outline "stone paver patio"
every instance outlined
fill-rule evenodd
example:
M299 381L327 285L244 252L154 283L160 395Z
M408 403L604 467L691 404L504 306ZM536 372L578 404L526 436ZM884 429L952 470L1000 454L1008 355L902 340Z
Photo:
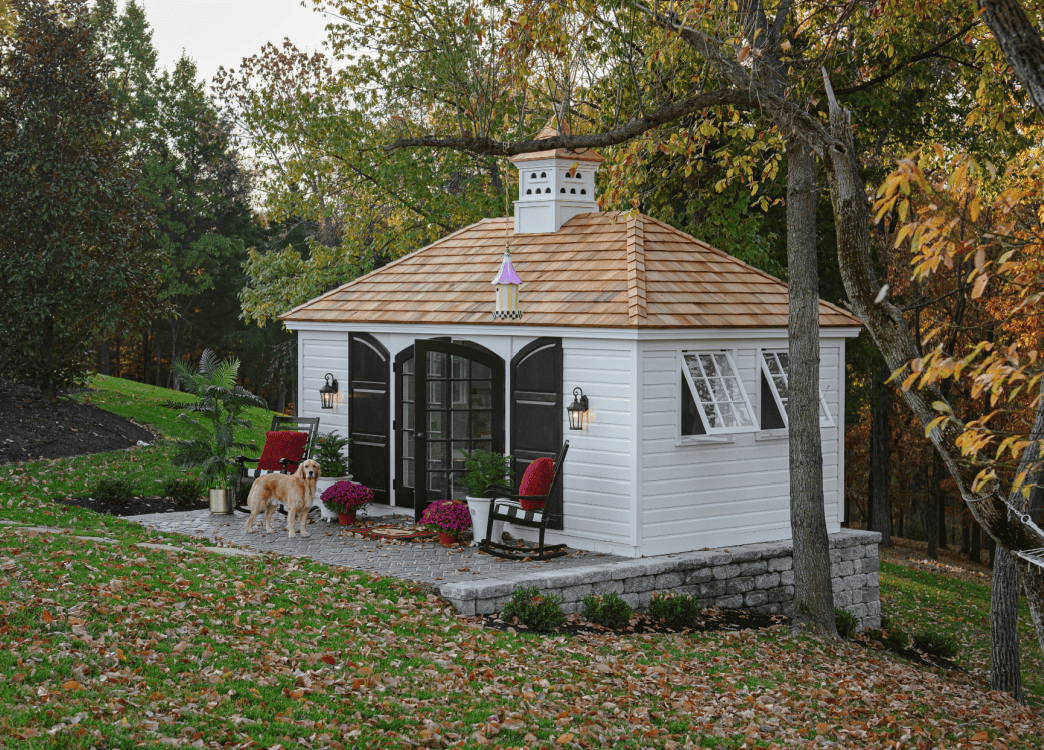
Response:
M211 515L208 510L135 516L128 519L161 532L177 533L261 552L270 552L297 557L307 557L319 562L402 579L433 584L439 590L444 582L469 580L502 579L505 574L517 574L525 570L523 577L551 569L558 570L624 561L628 558L574 550L570 556L542 562L503 561L468 547L444 548L436 541L391 543L343 535L340 526L316 520L308 525L309 537L288 538L285 516L273 518L272 534L257 533L257 529L264 529L263 515L255 521L253 533L245 530L246 514L239 513L229 516ZM314 509L311 518L317 519ZM391 523L398 517L389 517Z

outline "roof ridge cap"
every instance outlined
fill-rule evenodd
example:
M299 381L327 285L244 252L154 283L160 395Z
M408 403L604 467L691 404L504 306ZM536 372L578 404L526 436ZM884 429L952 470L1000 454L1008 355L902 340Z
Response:
M488 217L484 217L478 221L461 228L430 243L388 263L382 267L369 272L296 306L277 316L276 319L281 320L303 308L326 298L331 295L341 291L375 274L397 265L446 241L464 232L485 222L494 220Z
M644 238L644 223L642 215L637 212L633 215L627 216L626 227L626 242L625 246L627 270L628 323L633 325L639 325L647 320L647 285L645 263Z

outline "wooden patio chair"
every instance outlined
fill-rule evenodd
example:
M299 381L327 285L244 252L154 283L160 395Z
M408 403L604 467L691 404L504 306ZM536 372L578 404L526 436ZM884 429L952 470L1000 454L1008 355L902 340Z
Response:
M510 488L499 485L489 485L484 493L484 497L490 498L491 505L487 523L486 539L478 545L480 550L500 558L518 560L547 560L568 554L565 544L545 545L544 540L547 523L555 515L546 508L546 504L559 485L562 468L570 443L566 440L558 457L549 468L550 458L538 458L528 466L520 484L518 494ZM506 521L518 526L539 529L539 540L537 546L513 547L492 540L494 521Z
M244 504L250 486L256 478L267 474L278 473L288 474L296 471L298 464L310 457L310 446L318 431L319 418L310 418L275 415L273 419L261 456L256 459L238 455L235 459L237 466L236 499L235 510L250 512ZM282 433L297 433L303 437L281 436ZM252 468L247 466L248 462L256 465ZM281 435L279 438L274 437L273 433Z

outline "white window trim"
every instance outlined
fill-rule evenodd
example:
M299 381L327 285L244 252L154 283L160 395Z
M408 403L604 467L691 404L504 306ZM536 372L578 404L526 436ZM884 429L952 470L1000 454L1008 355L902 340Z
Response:
M758 348L759 372L767 381L774 398L775 404L784 422L787 426L781 429L768 430L759 432L755 439L759 440L781 438L789 434L789 419L788 414L782 403L781 398L771 373L769 372L765 354L770 353L774 354L785 353L789 354L789 350ZM820 386L819 393L820 403L824 416L820 416L820 428L834 427L835 425L822 388ZM761 390L759 381L758 386L759 411L758 418L762 415ZM789 390L789 370L783 370L783 374Z
M733 443L735 434L760 432L757 415L751 405L747 391L732 354L732 349L686 349L677 351L677 366L696 405L699 416L707 433L702 435L681 435L681 415L682 407L680 389L676 392L678 418L676 422L676 441L678 445ZM685 361L686 354L725 354L738 382L744 398L744 402L754 424L747 427L732 427L710 428L706 414Z

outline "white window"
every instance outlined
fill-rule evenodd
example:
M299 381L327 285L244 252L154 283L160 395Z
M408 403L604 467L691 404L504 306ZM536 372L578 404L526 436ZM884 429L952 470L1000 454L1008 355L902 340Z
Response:
M761 350L761 417L762 429L788 429L789 389L789 351ZM821 426L833 426L833 421L821 388L819 394L819 414Z
M731 356L728 351L699 351L695 352L682 352L682 415L681 436L714 435L755 431L759 429L750 403Z

